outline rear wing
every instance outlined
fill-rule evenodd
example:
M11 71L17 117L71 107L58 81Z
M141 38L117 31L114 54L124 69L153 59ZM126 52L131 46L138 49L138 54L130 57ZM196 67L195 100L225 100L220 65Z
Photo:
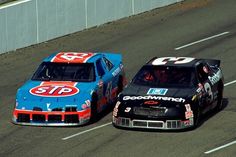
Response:
M220 60L212 59L208 59L204 60L211 66L218 67L220 67L221 60L220 62Z

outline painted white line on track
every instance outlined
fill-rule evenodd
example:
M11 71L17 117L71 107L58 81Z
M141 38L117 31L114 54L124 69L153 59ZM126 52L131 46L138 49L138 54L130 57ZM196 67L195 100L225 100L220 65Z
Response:
M230 146L234 144L236 144L236 141L232 141L234 142L231 142L227 144L221 146L208 151L204 152L205 154L209 154L224 148ZM226 86L236 83L236 80L229 82L224 84L224 86Z
M104 124L90 129L77 133L67 137L62 138L62 140L67 140L74 137L87 133L92 131L106 126L112 124L112 122L108 122L110 123L106 123Z
M203 153L208 154L209 154L213 152L217 151L226 147L230 146L234 144L236 144L236 141L232 141L234 142L231 142L227 144L221 146L213 149Z
M193 45L203 42L208 40L222 36L227 34L231 32L224 32L216 35L213 35L213 36L202 39L188 44L175 48L175 50L179 50Z
M226 86L236 83L236 80L229 82L224 84L224 86Z

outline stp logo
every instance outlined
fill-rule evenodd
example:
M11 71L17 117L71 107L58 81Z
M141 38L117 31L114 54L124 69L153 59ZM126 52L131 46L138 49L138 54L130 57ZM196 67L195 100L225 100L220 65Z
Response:
M79 89L75 87L67 85L43 85L35 87L30 90L30 93L37 96L50 97L62 97L71 96L77 94L79 91Z

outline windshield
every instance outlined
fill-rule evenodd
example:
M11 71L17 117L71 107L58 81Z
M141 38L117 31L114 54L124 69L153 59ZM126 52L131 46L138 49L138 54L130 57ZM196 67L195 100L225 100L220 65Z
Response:
M77 64L69 63L71 64L65 63L59 63L47 62L43 62L39 67L35 73L32 78L32 80L49 81L66 81L85 82L90 82L95 80L95 78L94 65L91 63L80 63L82 64L75 63Z
M194 78L194 69L190 67L183 67L163 66L144 66L136 75L133 80L132 83L140 85L148 86L163 87L169 88L174 87L179 87L177 88L184 87L192 87L194 83L195 79Z

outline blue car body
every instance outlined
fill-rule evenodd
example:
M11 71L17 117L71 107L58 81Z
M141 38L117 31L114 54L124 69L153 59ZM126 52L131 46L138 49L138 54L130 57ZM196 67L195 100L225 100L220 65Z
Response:
M85 124L103 110L116 99L117 94L122 90L126 81L122 61L122 56L118 54L98 52L99 53L69 52L59 52L44 59L42 63L31 79L26 82L23 86L18 89L16 96L16 102L13 114L13 123L17 124L26 125L49 126L72 126Z

